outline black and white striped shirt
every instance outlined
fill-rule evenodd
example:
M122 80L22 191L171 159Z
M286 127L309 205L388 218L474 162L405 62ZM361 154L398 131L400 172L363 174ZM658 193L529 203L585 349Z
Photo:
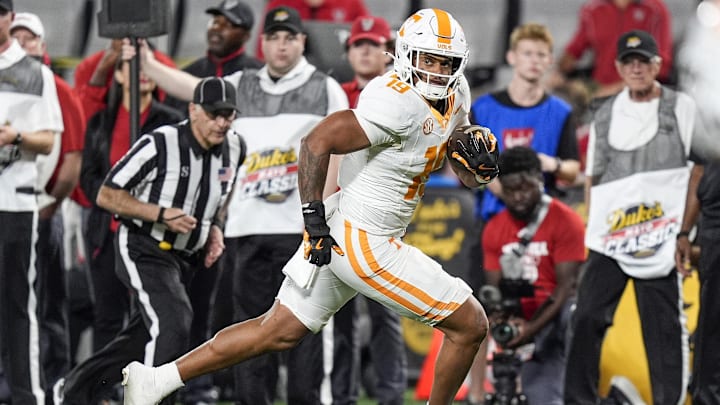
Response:
M126 219L122 222L131 227L137 227L157 240L169 242L174 249L186 252L194 252L203 248L216 212L222 207L234 184L239 167L245 156L245 143L239 134L230 128L224 142L208 150L203 149L192 134L188 120L176 124L160 127L153 132L142 136L129 151L110 171L104 184L112 188L128 190L138 200L168 208L173 207L181 209L198 220L198 226L189 234L179 234L169 231L165 224Z

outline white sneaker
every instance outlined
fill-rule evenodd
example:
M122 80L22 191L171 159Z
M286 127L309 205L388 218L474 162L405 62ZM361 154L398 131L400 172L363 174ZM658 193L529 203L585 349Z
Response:
M160 402L163 397L161 390L156 387L155 371L153 367L146 366L139 362L134 361L122 369L123 378L122 383L124 387L124 405L154 405Z
M65 378L60 378L53 386L53 401L54 405L63 405L64 389Z

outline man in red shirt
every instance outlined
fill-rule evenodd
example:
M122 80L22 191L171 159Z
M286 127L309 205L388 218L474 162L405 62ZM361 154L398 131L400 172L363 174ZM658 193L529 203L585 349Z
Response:
M352 81L340 84L347 95L350 108L354 108L357 104L360 93L369 81L385 73L386 68L390 61L390 57L385 52L392 52L392 40L390 28L388 22L382 17L359 17L353 22L347 44L347 54L348 60L355 75Z
M122 42L122 39L112 39L108 45L107 49L99 51L85 58L77 65L74 75L75 91L81 99L85 115L89 119L96 113L104 109L107 105L106 99L111 85L116 64L119 60ZM168 56L157 50L152 51L156 59L164 64L172 67L176 66L173 60ZM164 101L165 97L165 93L161 89L157 89L157 97L159 101Z
M584 224L582 218L567 205L544 194L540 160L532 149L525 147L508 148L500 155L499 164L500 174L498 178L503 187L502 197L507 207L488 222L483 233L484 266L488 285L500 286L505 300L512 297L502 287L508 279L521 279L530 283L534 290L533 296L520 299L520 312L509 317L508 322L515 325L518 331L515 337L502 346L506 349L515 349L534 342L534 350L531 358L523 363L520 370L522 389L531 404L562 404L562 394L565 366L565 336L569 323L569 310L575 294L575 288L580 266L585 261ZM482 349L477 359L485 358ZM492 312L488 316L493 319Z
M617 41L622 33L635 29L646 31L656 39L663 63L659 75L660 80L667 79L672 65L672 31L670 14L663 0L588 0L580 9L577 29L558 62L558 74L567 76L576 66L578 61L586 51L594 51L594 63L592 78L598 86L595 96L606 96L618 93L624 85L615 67ZM555 76L555 80L560 83L563 78Z

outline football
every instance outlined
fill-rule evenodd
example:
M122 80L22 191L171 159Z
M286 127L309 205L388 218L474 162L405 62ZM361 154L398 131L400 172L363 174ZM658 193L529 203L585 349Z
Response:
M478 125L462 125L455 128L448 138L447 145L447 156L451 163L458 168L470 171L485 182L491 181L498 174L498 164L499 152L496 139L489 129Z

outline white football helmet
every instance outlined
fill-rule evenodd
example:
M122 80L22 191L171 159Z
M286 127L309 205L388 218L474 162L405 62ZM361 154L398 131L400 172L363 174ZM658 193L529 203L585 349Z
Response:
M394 68L400 79L406 82L418 93L425 98L433 100L444 99L455 93L467 62L468 54L468 47L463 30L459 23L447 12L439 9L423 9L408 18L397 32L394 64ZM452 73L448 75L427 72L418 68L419 56L421 52L452 58ZM437 84L440 80L445 84Z

